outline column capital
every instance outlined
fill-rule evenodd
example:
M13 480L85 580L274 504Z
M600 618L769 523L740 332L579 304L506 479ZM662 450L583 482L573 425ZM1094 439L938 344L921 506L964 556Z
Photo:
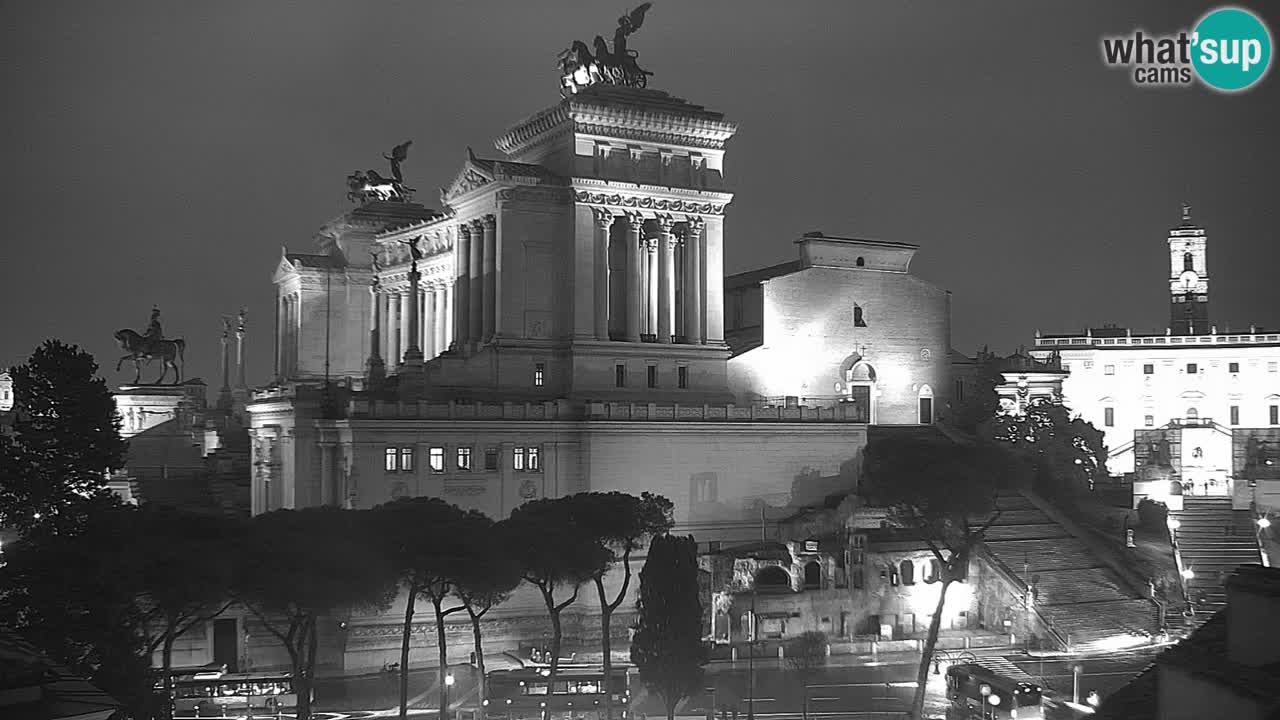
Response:
M461 237L469 240L472 230L470 222L463 222L458 225L457 229Z
M637 213L626 213L625 216L631 230L637 233L641 230L645 221L644 217Z
M656 220L663 235L670 235L674 226L676 221L671 216L665 215L661 215L656 218Z
M492 231L496 229L496 216L492 214L485 214L479 221L481 227L485 230Z
M702 232L705 222L701 216L688 216L686 220L686 230L689 235L696 237Z
M615 213L611 210L606 208L599 208L593 207L592 210L594 218L598 228L606 230L612 225L616 217Z

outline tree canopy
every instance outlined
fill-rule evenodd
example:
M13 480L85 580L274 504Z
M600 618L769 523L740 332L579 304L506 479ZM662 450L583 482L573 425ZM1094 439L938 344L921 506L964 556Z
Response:
M1070 499L1073 495L1093 489L1096 480L1107 475L1106 460L1108 452L1102 431L1080 418L1073 418L1071 410L1058 399L1039 398L1031 402L1023 416L1000 415L993 418L988 431L991 440L1009 449L1021 462L1037 490L1059 499Z
M637 625L631 648L631 660L638 668L640 679L663 699L669 719L673 718L678 702L702 689L707 652L702 640L702 605L699 592L697 549L693 536L677 537L662 535L654 538L640 576Z
M97 373L98 366L92 356L76 347L51 339L37 348L26 362L10 370L14 385L14 424L12 438L0 434L0 524L24 530L41 521L68 522L62 516L75 513L75 503L107 492L107 473L123 467L127 445L120 435L121 425L113 397Z

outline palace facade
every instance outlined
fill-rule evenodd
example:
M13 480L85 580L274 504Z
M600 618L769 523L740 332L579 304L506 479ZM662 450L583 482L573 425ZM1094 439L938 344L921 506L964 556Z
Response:
M1107 435L1109 471L1114 475L1133 474L1135 503L1146 497L1166 501L1181 494L1233 496L1240 508L1251 504L1280 510L1280 478L1259 455L1280 440L1280 332L1252 327L1233 330L1210 320L1207 263L1208 236L1205 229L1192 222L1189 207L1184 206L1182 222L1168 234L1170 321L1164 332L1144 333L1111 326L1074 333L1038 334L1031 354L1043 360L1056 353L1068 375L1061 385L1065 403Z

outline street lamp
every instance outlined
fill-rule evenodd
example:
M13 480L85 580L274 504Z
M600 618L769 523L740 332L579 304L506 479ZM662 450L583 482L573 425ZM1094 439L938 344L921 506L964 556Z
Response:
M1258 529L1266 529L1271 526L1271 522L1268 518L1264 516L1257 519L1256 522Z
M452 673L447 673L444 680L445 688L444 699L444 703L441 709L441 720L447 717L449 705L450 704L449 699L450 692L455 682L455 679Z
M1186 580L1190 580L1194 579L1195 575L1192 569L1189 567L1184 569L1181 573L1182 577Z
M990 685L984 683L980 687L980 693L983 699L982 704L982 709L981 714L983 718L986 718L988 713L988 703L992 693L992 689Z
M1080 680L1083 669L1082 665L1077 664L1072 667L1073 675L1073 703L1079 705Z

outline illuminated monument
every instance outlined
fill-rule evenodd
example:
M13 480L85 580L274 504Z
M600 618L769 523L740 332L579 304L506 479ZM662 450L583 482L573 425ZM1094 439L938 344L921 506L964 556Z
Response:
M677 529L704 542L759 539L761 518L789 515L797 496L852 490L869 423L928 424L948 397L949 296L906 272L915 246L812 235L799 240L799 262L731 278L736 316L726 338L725 217L733 197L725 184L725 147L738 128L721 114L652 88L625 41L642 23L648 4L620 19L613 42L575 43L561 56L561 101L512 126L494 142L501 156L489 159L468 149L456 174L440 191L439 210L417 203L401 172L410 144L390 152L391 178L371 169L347 177L353 209L321 226L312 253L283 252L274 277L278 299L275 384L255 392L248 408L253 440L253 512L321 505L369 508L399 496L433 496L501 518L526 500L589 491L659 492L674 501ZM397 626L380 620L352 621L348 650L373 667L397 641ZM509 602L510 637L543 632L540 610ZM591 622L567 631L589 638ZM748 327L740 308L759 321Z

